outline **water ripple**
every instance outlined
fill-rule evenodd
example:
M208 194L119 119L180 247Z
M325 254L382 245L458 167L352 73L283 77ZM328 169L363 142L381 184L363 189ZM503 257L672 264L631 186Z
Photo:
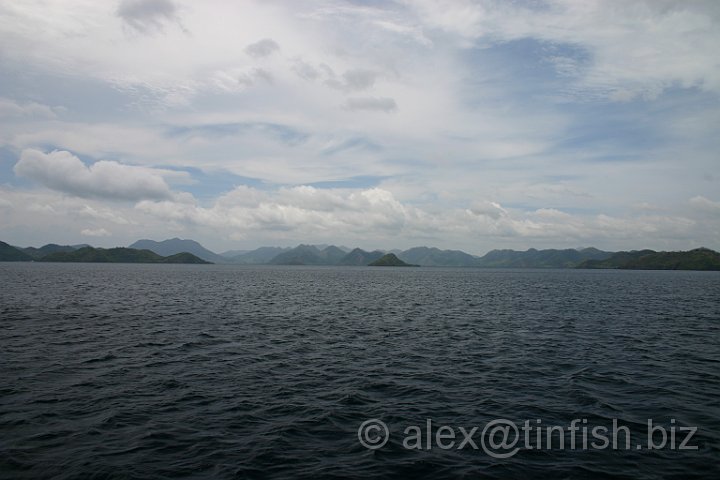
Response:
M402 269L144 265L0 264L0 477L13 478L467 478L720 478L720 276L715 273L683 272L497 271L465 269ZM402 426L423 424L428 417L440 425L473 427L497 418L542 420L545 425L566 425L576 417L606 427L615 419L642 433L649 418L698 426L697 450L588 451L524 450L511 459L496 459L475 450L406 450L401 441ZM380 450L367 450L358 443L357 426L369 418L381 418L391 426L391 440Z

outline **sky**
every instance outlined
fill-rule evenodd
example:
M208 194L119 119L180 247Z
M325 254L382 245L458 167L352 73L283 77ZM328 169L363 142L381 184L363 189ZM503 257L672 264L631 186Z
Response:
M313 242L388 249L427 245L481 254L496 248L576 248L681 250L703 246L720 250L720 1L618 1L608 0L446 1L26 0L0 3L0 240L19 246L87 243L102 247L125 246L139 239L191 238L216 251Z

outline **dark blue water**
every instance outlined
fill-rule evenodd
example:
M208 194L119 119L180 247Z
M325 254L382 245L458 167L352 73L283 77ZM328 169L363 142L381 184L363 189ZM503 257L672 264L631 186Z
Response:
M4 478L523 478L720 478L720 273L682 272L490 270L63 264L0 264L0 476ZM569 448L522 448L509 458L497 458L480 448L480 433L489 422L503 418L522 426L524 421L567 427L574 418L587 427L621 425L631 431L631 448ZM406 449L408 426L425 426L430 418L432 430L444 425L457 434L479 427L473 439L479 448L425 448ZM647 419L668 429L697 427L687 449L676 448L686 434L677 434L675 448L647 449ZM389 442L371 451L360 443L357 428L367 419L380 419L388 426ZM384 440L375 429L368 439Z

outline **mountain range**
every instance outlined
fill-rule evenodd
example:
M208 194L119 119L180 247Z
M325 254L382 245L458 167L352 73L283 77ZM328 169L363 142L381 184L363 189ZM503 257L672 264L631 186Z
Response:
M34 259L38 260L50 254L60 252L71 252L84 247L88 247L89 245L85 244L69 246L69 245L47 244L42 247L38 248L30 247L24 248L23 251Z
M244 264L249 265L267 264L278 255L289 250L289 247L284 248L280 247L261 247L254 250L229 258L230 263Z
M312 245L301 245L279 254L270 261L269 264L282 265L337 265L346 256L346 252L335 246L328 246L322 249Z
M215 263L227 263L226 258L207 249L197 242L193 240L176 238L173 238L158 242L146 239L139 240L130 245L129 248L151 251L161 256L168 256L186 252L194 255L208 262Z
M384 252L377 250L370 252L368 252L359 248L355 248L343 257L338 264L340 265L357 266L362 266L367 265L381 258L384 254Z
M70 262L93 263L164 263L205 264L210 263L188 252L184 252L163 256L149 250L122 247L110 248L95 248L88 245L78 245L72 246L66 245L48 244L39 248L29 247L25 248L15 247L0 241L0 261L21 262L39 261L44 262Z
M442 250L432 247L415 247L404 251L396 252L390 252L396 254L399 259L407 263L425 266L478 266L479 258L464 252L457 250Z
M34 259L32 256L25 252L23 250L0 241L0 261L12 262L13 261L33 261Z
M92 261L168 263L223 263L253 265L269 264L274 265L324 265L367 266L391 252L399 262L412 265L444 267L525 268L599 268L720 270L720 254L710 249L700 248L684 252L658 252L651 250L612 252L592 248L574 249L531 249L520 251L506 249L490 251L483 256L475 256L459 250L443 250L432 247L416 247L406 250L368 251L358 248L350 250L346 247L301 244L296 247L262 247L249 251L229 251L222 255L215 253L193 240L175 238L162 241L138 240L127 248L105 249L95 249L86 245L66 245L48 244L39 248L32 247L20 248L0 241L0 261ZM399 263L389 257L380 263Z
M166 256L162 256L147 249L140 249L120 247L107 249L88 247L90 246L77 249L73 251L58 251L45 256L40 260L44 262L65 262L98 263L171 263L194 264L206 264L210 263L188 252L183 252Z

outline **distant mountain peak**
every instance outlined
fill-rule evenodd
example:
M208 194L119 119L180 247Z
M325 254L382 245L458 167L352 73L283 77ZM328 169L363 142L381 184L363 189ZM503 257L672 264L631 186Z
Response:
M135 242L129 246L129 248L149 250L161 256L170 256L185 252L190 253L206 261L216 263L225 263L229 261L226 258L211 251L202 246L199 242L191 239L183 239L177 237L160 241L156 241L148 239L142 239Z

